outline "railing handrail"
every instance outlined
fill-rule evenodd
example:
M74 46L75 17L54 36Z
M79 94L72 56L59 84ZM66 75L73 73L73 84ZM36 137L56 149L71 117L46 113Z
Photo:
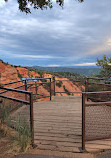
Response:
M12 97L1 95L0 96L0 97L8 99L19 102L29 104L31 103L28 101L24 101L26 100L19 99Z
M99 78L87 77L87 79L91 79L100 80L111 80L110 78Z
M57 81L72 81L79 82L83 82L80 80L73 80L67 79L69 80L54 80Z
M21 80L17 80L19 81L15 81L6 83L2 83L2 85L5 85L3 86L16 83L21 82L23 81Z
M85 95L92 94L111 94L111 91L98 91L94 92L82 92L82 94L87 94Z
M5 90L17 92L22 93L29 94L33 93L30 91L20 90L12 88L4 87L0 87L0 89L4 89Z
M23 80L21 80L10 82L6 83L2 83L2 85L7 85L16 83L25 81L32 80L36 80L34 79L38 80L47 79L54 78L52 77L48 78L34 78L36 79L31 78L27 79L27 78Z
M99 85L111 86L111 84L100 83L92 82L88 82L88 84L92 84Z

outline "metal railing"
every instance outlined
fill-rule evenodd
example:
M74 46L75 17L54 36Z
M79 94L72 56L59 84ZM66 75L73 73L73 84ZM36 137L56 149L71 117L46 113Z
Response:
M104 139L111 138L111 91L103 91L99 92L83 92L82 95L82 150L85 151L85 142L88 141ZM99 100L99 102L97 101L93 101L90 99L90 95L95 95L99 97L99 95L106 95L107 98L107 95L110 95L109 99L104 101ZM106 130L110 129L109 130L109 131Z
M4 90L2 93L1 91L0 98L4 98L10 100L18 102L23 103L30 106L30 122L31 136L31 141L33 146L34 140L34 131L33 116L33 93L29 91L14 89L12 88L0 87L0 89L5 90L5 92L7 92L11 91L9 92L15 92L27 95L29 96L29 100L28 101L23 99L19 99L15 97L5 96L7 95L2 95L3 92L4 94Z
M14 105L10 112L13 111L18 108L16 103L15 102L17 102L31 106L30 107L30 113L29 111L30 119L30 125L31 135L31 139L32 147L34 144L34 129L33 112L33 104L34 100L41 99L41 98L45 98L49 97L51 101L52 97L52 87L51 87L53 82L52 79L53 78L37 78L39 82L32 82L34 83L27 82L27 80L21 80L7 83L3 84L2 85L0 88L0 98L4 99L8 99L8 102L10 102L10 100L14 101L13 105L14 103ZM41 88L39 87L43 87L48 91L49 95L45 95L40 91L39 93L38 90L39 89ZM18 83L22 84L19 86L15 85ZM9 88L5 86L13 87L14 88ZM19 96L18 94L21 94L19 93L23 94ZM36 96L34 99L34 95L36 95ZM32 79L30 80L34 80L36 79ZM22 90L19 89L22 88ZM35 94L34 92L35 89ZM24 83L22 82L24 81Z
M72 93L81 93L82 95L82 149L84 152L85 148L85 142L89 140L99 139L98 137L92 136L96 138L91 138L87 137L87 132L88 128L86 128L87 124L87 122L86 120L88 116L87 113L88 106L90 108L89 113L91 113L90 111L93 106L93 108L95 107L107 106L111 105L111 97L109 96L111 93L111 85L109 84L105 84L104 81L109 79L87 78L85 78L87 79L82 81L80 80L70 79L70 78L66 80L59 79L61 80L56 80L55 77L51 77L53 78L37 78L39 82L30 83L26 81L25 79L23 84L23 80L16 81L3 84L3 87L0 87L0 89L3 91L0 91L0 97L15 101L17 102L24 103L30 106L30 120L31 134L32 146L34 142L34 132L33 113L33 107L34 95L36 96L35 100L48 97L49 97L51 101L52 97L59 93L67 93L64 91L65 92L56 91L56 83L60 82L58 81L67 82L71 82L78 85L78 83L85 87L85 89L80 91L75 91L73 92L69 91L70 95ZM97 88L96 92L87 92L91 90L91 85L96 85L99 87L103 86L102 91L98 91L98 89ZM23 96L20 98L16 98L19 96L15 95L10 96L9 93L9 92L13 92L20 93L24 95L24 99ZM42 89L43 87L47 90L49 95L44 94L42 93ZM98 95L99 97L101 93L103 95L107 95L107 97L102 97L102 96L97 98ZM21 83L21 85L20 86L14 85L17 83ZM102 83L94 82L94 80L97 81L102 81ZM11 84L13 88L4 87L7 86L11 86ZM107 136L104 135L105 139ZM22 88L22 90L18 90L21 88ZM105 107L104 107L104 109L108 109ZM89 96L92 95L93 95L93 97ZM40 88L41 86L41 90L40 92ZM99 107L97 110L99 111ZM103 139L102 135L101 138L102 139ZM109 89L108 90L108 91L105 90Z

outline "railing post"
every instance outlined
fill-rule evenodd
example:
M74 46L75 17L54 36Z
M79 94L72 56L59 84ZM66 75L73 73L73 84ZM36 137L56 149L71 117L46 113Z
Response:
M53 76L53 80L54 86L54 97L55 95L55 76Z
M85 84L85 92L89 92L88 91L89 79L90 78L87 78Z
M82 93L82 150L84 153L85 149L85 93Z
M33 93L31 91L30 96L30 121L31 135L31 143L33 147L34 145L34 125L33 112Z
M88 85L89 87L89 78L87 78L85 84L85 92L88 92L89 90ZM88 97L86 96L87 101L88 101Z
M35 88L36 92L35 92L37 96L37 83L35 81Z
M51 83L51 77L50 80L50 102L52 98L52 94Z
M27 91L27 81L25 79L25 91ZM25 94L25 100L27 100L27 94Z

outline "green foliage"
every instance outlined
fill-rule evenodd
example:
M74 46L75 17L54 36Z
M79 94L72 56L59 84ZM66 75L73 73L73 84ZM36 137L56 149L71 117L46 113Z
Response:
M96 65L101 67L100 72L100 76L103 77L109 78L111 74L111 56L110 58L105 55L104 55L102 59L98 59L97 57L97 64Z
M98 67L92 68L79 68L73 67L75 68L60 67L41 67L35 66L33 67L40 71L41 70L47 73L49 73L56 76L64 76L64 77L68 76L72 77L70 76L76 76L80 75L89 76L93 74L98 74L99 72L99 68Z
M0 59L0 60L3 64L8 65L9 63L8 62L4 62L4 61Z
M15 66L14 64L13 67L17 68L16 64Z
M24 119L19 115L16 123L16 127L15 128L18 133L18 136L15 136L15 140L17 140L20 146L22 151L24 151L29 143L30 143L31 134L29 126L25 120L26 119Z
M45 88L49 93L50 91L50 83L48 84L43 84L43 88Z
M66 88L64 84L63 86L64 90L68 96L69 94L70 96L70 93Z
M63 82L62 81L58 81L57 83L56 81L56 86L58 86L60 88L62 86Z
M21 75L17 69L18 77L21 78L22 78L22 73Z
M28 69L28 75L30 78L30 71Z
M88 91L90 92L103 91L103 86L97 85L96 84L94 85L95 84L91 85L88 87Z
M3 123L7 123L5 122L9 116L9 113L11 109L11 105L9 104L5 104L5 102L1 102L3 103L0 105L1 112L0 117L2 125Z
M23 67L25 68L29 70L29 71L33 71L37 72L37 69L36 69L32 67Z
M38 71L38 73L40 76L40 78L44 78L44 72L42 71Z
M39 9L40 7L41 10L49 8L51 9L53 7L52 2L51 0L19 0L17 1L19 5L19 10L26 13L31 13L30 8L29 6L33 7L35 9ZM58 5L62 7L63 7L64 3L64 0L56 0L56 3L60 4ZM78 0L79 2L83 2L85 0ZM9 0L4 0L6 2Z
M40 81L44 82L47 82L47 79L43 79Z
M26 148L29 143L30 145L31 137L31 133L30 129L29 122L25 122L27 121L22 117L24 116L18 115L16 119L15 117L15 119L14 121L15 121L14 125L12 125L13 121L12 123L13 118L10 115L11 108L11 104L7 101L5 103L5 99L4 101L1 105L0 103L0 108L1 114L0 112L1 125L6 124L8 128L7 130L9 130L9 126L10 127L14 126L13 127L17 132L17 133L14 137L14 141L16 141L19 145L22 151L24 151ZM5 133L4 133L5 135L7 134Z
M1 61L3 64L3 60L0 59L0 63Z

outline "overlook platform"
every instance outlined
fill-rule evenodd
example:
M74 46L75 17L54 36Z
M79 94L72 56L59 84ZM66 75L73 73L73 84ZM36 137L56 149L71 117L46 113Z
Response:
M39 149L52 150L62 151L79 152L82 146L82 108L81 97L69 97L57 96L53 98L52 101L48 101L38 102L34 103L34 138L35 142L33 143L37 144L37 145Z
M55 96L51 101L35 102L34 105L34 142L37 146L38 149L45 150L49 150L67 152L81 152L82 144L82 97L80 96L66 96ZM105 140L100 140L90 141L86 142L86 150L89 152L95 151L99 151L105 149L110 149L111 147L111 139L103 139Z

